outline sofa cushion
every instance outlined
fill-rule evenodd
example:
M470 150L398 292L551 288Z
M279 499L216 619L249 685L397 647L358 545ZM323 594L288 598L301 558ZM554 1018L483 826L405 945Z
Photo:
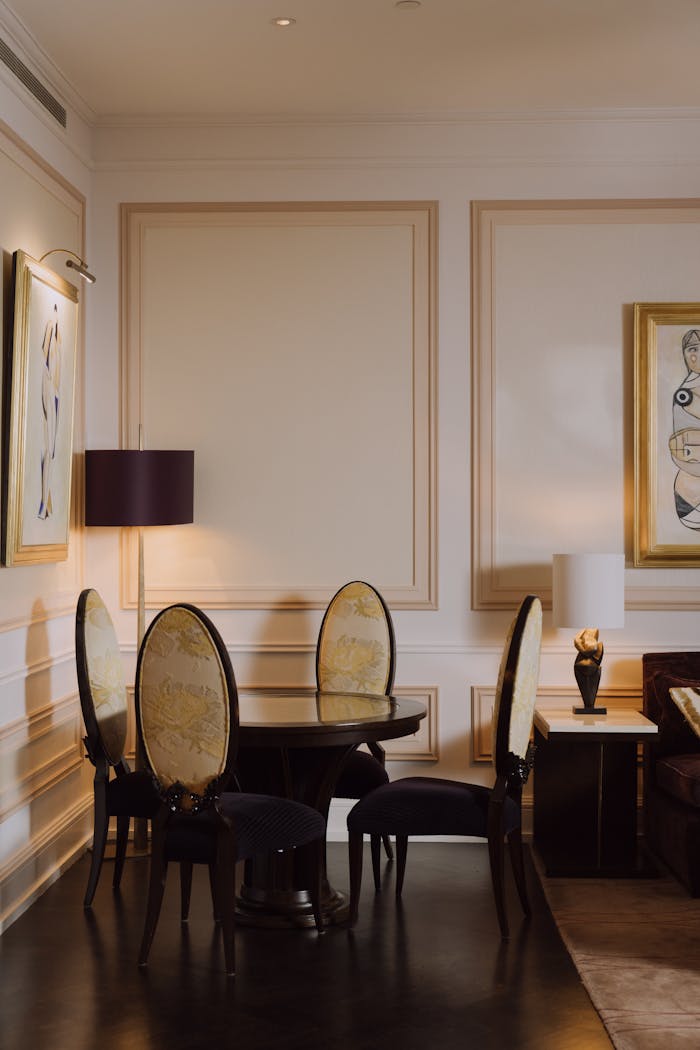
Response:
M693 807L700 808L700 753L668 756L658 759L655 766L657 783L660 788L680 801Z
M696 735L700 738L700 693L697 688L687 687L674 687L669 690L669 695L676 705Z
M660 666L660 659L655 665L645 653L644 662L644 714L659 726L658 736L649 744L651 753L657 757L670 754L685 754L700 749L700 741L679 708L668 695L671 688L700 688L700 683L697 676L693 678L681 674L684 669L682 660L678 660L679 671L671 670L675 665L677 657L684 655L688 657L695 654L663 654L670 657L667 667Z

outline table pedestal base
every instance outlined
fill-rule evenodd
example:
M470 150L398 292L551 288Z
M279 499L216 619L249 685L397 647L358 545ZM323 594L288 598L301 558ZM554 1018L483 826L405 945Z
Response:
M309 893L305 890L282 889L266 891L257 887L244 884L240 889L236 902L236 923L245 926L274 929L293 928L315 928L315 923ZM340 925L347 919L348 905L345 896L331 887L325 879L322 891L322 908L325 925Z

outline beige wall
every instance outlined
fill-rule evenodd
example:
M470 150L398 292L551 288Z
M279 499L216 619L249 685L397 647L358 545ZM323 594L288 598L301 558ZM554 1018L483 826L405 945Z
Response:
M436 583L437 608L394 607L398 651L397 689L431 700L433 730L390 762L392 776L418 773L488 780L488 718L509 609L472 607L472 515L487 509L496 551L495 565L519 586L547 587L547 559L564 538L581 549L592 533L575 520L564 531L548 531L561 514L558 493L569 490L591 418L599 420L596 449L605 464L594 535L608 546L623 538L630 556L631 338L625 312L635 299L686 298L698 282L695 228L683 218L665 230L638 229L632 249L607 222L506 229L496 277L495 361L500 386L479 409L497 408L496 455L489 458L472 438L470 205L472 201L690 199L700 184L700 162L695 155L700 120L697 115L598 114L473 120L454 124L209 126L103 127L94 133L88 170L81 160L87 141L81 133L74 150L7 91L7 114L14 129L88 196L87 252L98 282L85 297L85 448L115 448L136 417L122 368L120 209L125 204L237 203L435 201L438 215L434 447ZM60 863L63 811L89 817L89 787L67 768L77 753L71 615L67 609L83 582L98 587L113 612L126 661L134 668L134 609L122 607L121 581L134 579L115 530L92 530L85 538L85 572L69 566L0 570L0 602L17 611L16 621L0 633L0 718L5 776L2 798L21 801L0 827L4 911L13 915ZM153 398L158 376L145 374L160 442L195 449L197 497L185 563L167 573L168 546L149 550L153 584L176 587L211 583L218 563L199 514L217 507L223 463L210 453L219 429L202 408L202 388L191 362L211 368L218 352L204 340L190 351L180 347L168 363L170 390L193 405L168 429ZM271 597L260 607L215 607L212 614L226 641L241 685L311 684L320 608L290 608ZM607 636L603 693L623 704L639 703L643 651L697 648L697 608L661 608L660 594L696 583L684 570L635 570L632 583L646 592L628 613L626 627ZM240 578L331 590L351 574L376 576L382 568L369 561L350 567L318 525L326 557L322 579L315 578L308 530L299 556L282 543L298 486L307 505L315 490L305 464L292 459L260 504L244 509L249 535L262 506L266 517L278 489L281 511ZM203 325L204 261L192 253L167 260L178 286L172 310L195 337ZM573 648L567 632L553 630L546 615L541 677L544 697L571 697ZM292 424L276 385L265 430L246 449L248 461L263 477ZM246 554L235 527L237 480L228 478L227 514L216 539L228 568ZM272 304L265 314L267 371L284 362L285 347L271 346L270 325L280 322ZM398 513L393 522L401 558L411 546L412 516ZM489 468L496 502L472 495L472 478L483 478ZM144 287L144 306L163 308L168 289ZM40 235L9 246L2 225L3 249L44 250ZM581 355L591 349L596 383L581 382ZM388 419L371 419L379 442L396 441ZM392 450L393 464L406 464L408 435ZM264 404L264 379L255 359L256 406ZM41 790L43 766L59 775L57 785ZM232 345L224 363L232 383L238 358ZM332 813L331 834L343 834L343 809ZM342 392L344 357L329 374ZM37 602L54 612L35 624L32 611ZM26 873L35 861L41 873L33 889ZM537 428L527 428L529 404L536 405ZM243 478L249 502L255 474ZM579 467L590 483L590 462Z
M679 124L642 119L612 120L604 117L465 122L453 126L333 127L223 127L197 131L164 127L102 129L97 136L95 198L100 227L96 242L101 268L113 266L121 235L114 216L123 202L199 203L233 202L436 201L438 210L437 387L436 437L438 606L435 610L393 607L398 649L397 688L429 691L435 701L437 761L392 761L391 775L430 774L485 780L490 776L485 742L503 635L511 616L507 608L472 608L472 512L483 508L482 498L472 499L472 478L492 474L498 499L491 507L498 564L518 586L548 590L548 557L565 542L578 550L592 540L590 527L574 520L562 529L578 469L587 483L594 471L581 448L569 446L572 425L578 446L588 419L596 419L595 450L602 459L602 487L587 499L583 485L578 497L594 507L596 549L628 540L632 440L630 303L639 298L687 294L698 279L694 222L683 215L660 230L641 223L622 234L618 224L602 221L500 229L506 251L498 256L494 366L498 369L496 458L484 456L472 439L473 398L471 368L470 202L482 200L616 200L692 197L699 169L690 144L698 121ZM320 610L278 608L217 608L212 612L227 641L238 678L245 685L311 683ZM608 633L603 688L611 703L640 704L642 651L696 646L697 614L691 609L668 611L654 608L670 581L689 586L674 570L631 570L631 583L650 592L629 612L625 629ZM119 374L113 353L119 304L110 282L100 290L100 316L116 319L107 325L104 356L89 376L88 432L92 446L109 445L119 434L121 407L113 386ZM572 701L574 648L568 632L553 630L546 615L542 667L543 695ZM90 539L89 572L119 599L114 574L120 563L117 536ZM254 459L263 475L276 441L284 442L287 423L271 414L263 452ZM593 382L581 381L581 347L592 346ZM343 834L343 809L338 805L331 816L331 833ZM233 527L222 539L233 559L240 550ZM274 540L268 536L268 549L256 553L274 567ZM292 477L306 493L310 486L301 464ZM281 535L290 498L285 487L279 526ZM394 522L399 543L406 535L407 521ZM391 427L378 422L378 433L391 442ZM284 348L268 348L273 360L284 361ZM343 582L345 568L339 558L336 584ZM555 391L574 391L573 404ZM517 484L517 499L509 499L509 484ZM186 448L187 419L179 427ZM558 448L553 475L551 447ZM554 396L545 393L556 376Z
M0 569L0 927L12 920L84 845L90 825L89 777L83 758L81 718L74 669L73 612L83 570L83 533L72 525L67 561ZM58 245L82 253L85 227L85 201L82 195L5 127L0 129L0 242L3 260L1 310L3 331L13 311L12 254L19 248L37 258ZM82 338L76 392L76 460L82 447ZM80 491L79 465L73 487L76 499ZM53 257L59 273L66 255Z

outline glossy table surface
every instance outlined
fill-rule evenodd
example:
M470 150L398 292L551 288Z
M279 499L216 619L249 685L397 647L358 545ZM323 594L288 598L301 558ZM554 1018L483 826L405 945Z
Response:
M426 704L416 700L382 695L326 692L310 689L242 689L239 693L239 710L241 745L248 746L275 744L290 747L327 746L331 743L357 743L399 737L415 732L419 721L426 715Z

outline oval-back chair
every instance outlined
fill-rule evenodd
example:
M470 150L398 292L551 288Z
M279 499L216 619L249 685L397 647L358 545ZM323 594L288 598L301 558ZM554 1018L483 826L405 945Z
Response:
M148 901L139 964L146 964L160 912L169 861L207 864L211 872L215 915L223 925L226 973L235 973L234 925L235 863L261 853L308 846L309 891L318 931L322 929L320 902L322 844L325 834L325 819L313 808L282 798L224 791L232 780L238 740L238 698L234 674L226 648L214 624L195 606L178 603L159 612L147 631L140 650L136 681L137 720L146 759L162 802L153 823Z
M525 915L530 913L523 860L521 830L521 794L532 764L530 741L538 678L542 622L541 602L537 597L528 596L523 601L509 632L501 661L494 714L493 756L496 776L492 787L436 778L404 778L381 787L357 803L348 816L351 888L349 921L351 925L357 920L362 871L362 835L394 834L396 838L397 864L396 897L401 897L409 836L458 835L487 839L495 903L502 939L509 938L504 891L504 840L508 841L515 881ZM375 884L378 888L378 874L375 869Z
M149 818L158 810L159 799L151 778L147 773L131 771L124 755L127 727L127 694L122 658L111 617L98 592L92 588L81 591L77 604L75 628L76 663L79 692L86 733L84 741L88 756L95 768L94 785L94 827L92 860L84 902L85 907L91 906L98 882L105 851L110 817L116 817L117 829L116 852L112 888L119 889L125 859L131 817Z
M329 603L320 626L316 657L316 677L318 690L342 693L347 692L386 695L391 693L395 670L395 636L389 609L377 590L365 581L352 581L340 588ZM385 768L385 750L377 741L366 744L370 752L356 750L347 757L334 789L334 798L360 799L389 781ZM372 837L373 856L378 864L380 838ZM383 837L387 858L393 859L393 852L389 836Z

